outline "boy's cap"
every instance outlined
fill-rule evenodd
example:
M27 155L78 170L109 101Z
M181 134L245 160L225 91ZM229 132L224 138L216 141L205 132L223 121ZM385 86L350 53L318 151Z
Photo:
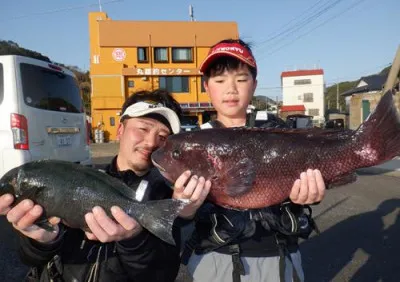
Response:
M181 124L179 118L175 112L169 108L165 107L163 104L151 101L145 101L139 102L133 104L126 108L126 109L120 118L120 122L127 117L143 117L150 114L158 114L164 117L168 122L173 133L179 133Z
M257 65L255 59L251 53L244 47L238 43L220 43L215 46L209 51L208 55L202 63L200 67L200 72L204 73L211 63L215 61L218 58L224 56L229 56L234 57L246 64L257 69Z

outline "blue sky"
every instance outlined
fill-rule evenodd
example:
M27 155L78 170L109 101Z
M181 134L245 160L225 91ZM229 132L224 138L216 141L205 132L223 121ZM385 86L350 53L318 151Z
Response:
M189 5L194 6L194 16L197 21L237 21L241 38L252 43L259 68L259 86L256 94L274 98L280 95L280 75L282 71L289 70L319 67L324 69L326 84L330 84L340 81L359 79L359 77L377 72L392 62L396 51L400 43L400 0L394 0L189 0L150 0L146 1L126 0L101 0L102 8L113 20L189 20ZM89 66L88 21L88 11L99 11L98 0L13 0L5 0L1 2L0 17L0 39L16 41L22 47L34 50L48 56L55 61L70 65L74 65L86 70Z

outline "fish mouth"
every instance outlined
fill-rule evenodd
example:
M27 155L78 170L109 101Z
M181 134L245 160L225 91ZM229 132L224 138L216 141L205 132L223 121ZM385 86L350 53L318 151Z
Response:
M155 167L159 170L160 170L160 172L166 173L166 170L160 165L155 161L152 159L152 162Z
M160 171L161 175L169 181L169 182L174 183L174 182L170 174L168 173L167 172L163 167L153 160L152 161L154 166Z

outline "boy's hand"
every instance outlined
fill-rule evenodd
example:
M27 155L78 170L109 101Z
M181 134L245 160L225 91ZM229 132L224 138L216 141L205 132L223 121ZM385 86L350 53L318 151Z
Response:
M202 204L205 200L210 190L211 186L211 182L208 180L206 181L204 177L199 177L195 175L191 176L191 171L186 171L180 176L179 176L174 185L173 199L189 199L190 203L183 208L179 215L183 218L187 218L188 219L193 218L197 210Z
M319 202L324 198L326 187L325 189L325 184L321 172L318 170L314 170L308 169L307 172L303 172L300 174L300 178L295 181L290 194L290 198L293 203L304 205L305 204L311 204Z

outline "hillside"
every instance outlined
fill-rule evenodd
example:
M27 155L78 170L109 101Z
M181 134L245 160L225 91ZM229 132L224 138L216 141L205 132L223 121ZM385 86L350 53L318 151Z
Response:
M325 104L327 109L336 109L337 101L336 102L337 96L337 92L340 92L339 93L339 106L341 110L345 109L345 100L343 96L340 96L340 93L342 93L356 86L358 80L354 80L356 81L350 81L340 82L338 86L337 84L335 84L329 87L327 87L326 92L327 90L325 97ZM339 90L340 91L337 91L338 89L337 89L339 85Z
M38 52L27 49L21 47L16 43L12 41L8 41L0 40L0 55L17 55L29 57L49 62L52 62L67 68L72 71L76 75L77 79L81 92L84 103L86 113L90 114L91 109L90 108L90 99L91 87L89 71L81 71L78 67L65 65L61 63L54 62L48 57Z

